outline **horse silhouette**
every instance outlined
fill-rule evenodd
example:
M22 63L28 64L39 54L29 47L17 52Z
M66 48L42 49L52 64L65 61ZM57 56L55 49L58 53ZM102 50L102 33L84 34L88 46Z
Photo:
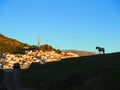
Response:
M103 55L105 53L105 49L101 47L96 46L98 47L95 48L99 51L99 55L102 51Z

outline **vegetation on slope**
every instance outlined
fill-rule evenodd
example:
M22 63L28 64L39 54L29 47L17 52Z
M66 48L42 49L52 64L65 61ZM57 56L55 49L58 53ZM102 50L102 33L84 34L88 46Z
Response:
M66 59L59 62L55 62L44 64L46 65L41 65L39 68L23 71L23 80L22 85L23 83L24 87L35 88L39 90L119 90L120 88L119 84L120 82L120 53L116 53L112 54L99 55L83 57L76 58Z
M45 45L41 45L39 49L43 51L56 51L57 53L61 53L61 50L58 49L58 50L47 44L43 44Z
M38 49L45 51L52 51L53 50L59 53L62 51L58 50L57 50L51 46L46 44L40 46L40 47L33 45L29 45L21 42L14 39L10 38L7 37L2 34L0 34L0 53L11 53L18 54L16 53L24 54L25 52L25 48L28 50L40 50Z
M16 53L16 50L21 49L24 47L28 47L29 45L21 42L14 39L10 38L7 37L2 34L0 34L0 53Z

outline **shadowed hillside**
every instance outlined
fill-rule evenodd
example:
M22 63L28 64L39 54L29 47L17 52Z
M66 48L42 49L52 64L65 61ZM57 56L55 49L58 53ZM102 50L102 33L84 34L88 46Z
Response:
M0 87L3 81L3 72L4 71L0 70Z
M24 87L35 88L41 90L119 90L120 88L119 84L120 82L120 53L115 53L111 54L106 54L91 56L82 57L67 59L61 60L63 61L49 63L42 65L39 67L35 69L27 70L23 71L23 80L22 85L23 83Z

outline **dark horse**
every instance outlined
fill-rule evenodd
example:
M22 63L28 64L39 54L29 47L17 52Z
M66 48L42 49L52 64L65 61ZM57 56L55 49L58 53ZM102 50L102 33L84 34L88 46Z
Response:
M98 49L99 53L103 52L103 55L105 53L105 49L101 47L98 47L97 45L96 49Z

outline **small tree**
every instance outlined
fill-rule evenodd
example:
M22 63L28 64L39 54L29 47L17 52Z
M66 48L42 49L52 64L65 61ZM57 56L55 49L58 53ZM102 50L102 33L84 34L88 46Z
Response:
M14 54L25 54L25 50L21 47L17 46L19 47L17 47L11 52Z

